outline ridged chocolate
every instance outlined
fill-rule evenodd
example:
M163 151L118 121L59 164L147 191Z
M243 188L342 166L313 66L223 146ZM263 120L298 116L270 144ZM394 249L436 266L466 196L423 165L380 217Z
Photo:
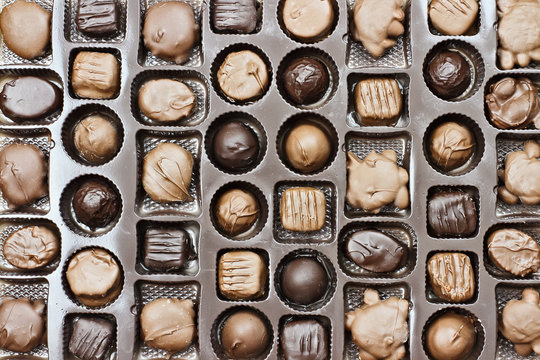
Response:
M68 348L70 353L82 360L100 360L104 359L106 354L110 348L110 345L114 337L113 328L113 324L109 321L101 318L95 317L84 316L75 321L70 339Z
M326 202L324 194L321 190L315 188L305 187L288 188L283 194L281 198L280 214L283 227L288 230L303 232L315 231L319 230L324 226L326 210Z
M346 244L346 249L348 257L355 263L366 270L379 273L393 271L401 264L403 259L406 255L406 250L402 244L392 237L384 233L373 230L363 230L355 232L348 237Z
M112 35L119 31L120 23L120 9L118 0L79 0L79 5L77 9L76 22L79 31L91 37L99 37Z
M437 237L466 237L474 234L477 228L478 219L475 201L468 193L457 191L448 191L435 194L429 199L427 213L429 227L432 233Z
M194 258L195 254L192 248L190 236L184 229L147 229L144 240L143 261L144 266L151 270L158 271L170 271L184 268L189 260Z
M403 102L400 88L398 83L395 79L387 78L371 78L357 82L354 93L355 103L355 108L361 119L362 125L375 126L386 126L391 125L398 120L401 114Z
M247 34L252 32L255 30L257 23L257 15L256 0L213 0L213 15L212 19L215 29L223 31L229 31Z
M268 273L266 265L261 256L252 251L229 251L222 255L219 260L218 269L218 284L221 294L228 299L237 300L249 300L254 299L263 294L265 287Z
M473 268L469 256L462 253L437 253L428 260L427 269L431 286L435 294L442 299L451 302L463 302L469 300L474 296L475 288L475 277Z
M329 351L328 334L324 326L315 320L309 319L291 321L284 325L281 331L280 342L284 360L327 360Z

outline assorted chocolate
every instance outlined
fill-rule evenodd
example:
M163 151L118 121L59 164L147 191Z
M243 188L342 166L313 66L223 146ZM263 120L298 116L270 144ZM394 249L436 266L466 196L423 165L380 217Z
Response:
M258 298L264 293L268 276L268 271L266 263L260 255L252 251L242 250L240 251L229 251L225 253L219 258L218 267L218 285L220 293L226 298L232 300L252 300Z
M434 194L428 199L427 212L428 228L431 234L436 237L467 237L471 236L476 232L478 225L477 205L474 199L469 193L462 191L448 190L450 191L441 191Z
M287 322L282 328L280 332L280 347L284 360L324 360L328 359L329 349L329 335L325 327L319 321L312 319L300 319Z
M220 195L215 204L215 217L218 228L228 236L233 237L243 234L252 228L259 218L260 212L260 204L256 197L250 192L235 188L226 191Z
M294 259L290 260L284 264L280 274L279 287L284 298L295 306L310 306L322 300L329 290L330 280L328 272L318 259L308 256L301 256Z
M525 232L512 228L503 228L493 232L489 237L487 241L487 245L488 253L490 258L496 266L505 271L517 276L524 277L537 271L540 267L540 246L534 238Z
M425 71L427 84L431 91L437 96L443 99L448 100L454 99L460 97L468 88L471 83L471 76L472 70L469 62L462 53L456 50L443 50L436 53L430 60Z
M437 126L429 136L429 155L437 167L443 171L451 171L461 167L467 163L474 153L476 149L476 140L474 135L468 127L459 123L452 121L448 121Z
M382 273L394 271L403 264L407 257L407 250L405 246L393 237L379 231L373 230L360 230L348 235L345 245L345 249L348 257L351 260L357 265L366 270L377 273Z
M3 246L3 254L6 260L12 265L20 269L31 270L41 268L49 264L56 259L59 252L60 242L57 235L46 226L27 226L19 229L11 233L5 240Z
M74 95L81 98L96 99L111 99L117 96L120 88L120 65L118 60L113 54L103 52L81 51L75 57L72 65L71 76L71 84Z
M284 150L287 162L296 170L305 174L312 173L322 169L328 162L334 150L333 145L327 132L308 118L304 118L303 121L293 126L285 136Z
M219 31L246 34L252 33L256 28L258 21L257 0L214 0L212 3L213 7L212 14L212 23L214 28Z
M390 126L395 124L401 115L402 111L403 102L401 90L399 84L395 79L387 78L369 78L358 82L355 87L354 96L355 109L360 118L362 125L367 126Z
M73 133L73 143L79 155L86 161L92 164L97 165L102 164L110 160L115 156L119 149L121 142L120 134L116 126L108 116L102 114L96 113L83 118L75 127Z
M215 161L226 170L231 171L240 171L248 169L256 163L258 159L261 146L256 133L247 125L240 120L232 120L219 127L214 135L212 142L212 153Z
M110 349L115 337L114 326L109 320L100 317L88 316L82 316L77 319L74 322L69 341L68 346L69 353L82 360L104 360Z
M262 355L267 349L271 343L272 335L268 332L268 328L265 320L256 312L250 309L238 310L227 317L222 325L220 334L219 334L222 350L228 358L237 359L255 359Z
M431 23L437 31L444 35L451 35L455 36L460 35L468 35L478 16L479 7L478 0L434 0L430 2L428 12Z
M188 265L190 261L196 258L196 254L193 248L192 240L188 232L182 229L162 228L149 228L144 235L144 243L142 251L142 261L144 266L151 271L162 272L166 272L185 269Z
M329 72L325 64L318 59L306 56L296 58L288 64L283 73L283 83L286 96L294 103L298 105L308 105L313 104L321 100L328 90L330 85L330 79Z
M78 30L82 33L90 37L99 38L114 35L120 31L120 5L118 0L79 0L75 19Z
M317 231L323 228L326 220L326 201L324 192L320 189L309 187L293 187L285 190L281 197L280 210L281 225L287 230L299 232L304 232Z
M181 120L190 115L196 103L196 97L192 90L183 82L176 80L163 78L149 81L144 84L139 91L138 98L138 106L142 113L149 118L158 122L163 123Z
M428 273L429 282L434 293L441 299L448 302L466 302L474 297L476 286L475 273L470 259L467 254L454 252L441 252L435 254L429 258L426 268Z
M303 42L313 42L318 40L325 36L329 33L333 26L335 17L333 5L331 0L320 0L316 1L304 0L282 0L281 19L287 32L295 38Z
M73 196L72 202L72 206L75 217L78 221L87 226L93 231L100 228L105 228L114 222L119 216L121 209L121 203L120 196L117 191L113 186L104 180L90 178L81 183L78 187Z
M27 298L17 298L6 297L0 299L0 335L0 349L16 352L27 353L39 345L47 341L46 328L45 303L40 300L31 300Z
M425 333L425 347L433 360L456 360L467 359L476 344L476 340L477 336L473 319L465 315L451 311L436 317L429 325Z

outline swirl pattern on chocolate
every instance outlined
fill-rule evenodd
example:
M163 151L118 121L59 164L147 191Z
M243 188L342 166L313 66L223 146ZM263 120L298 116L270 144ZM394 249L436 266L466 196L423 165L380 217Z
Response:
M230 236L235 236L243 233L250 229L259 217L260 209L259 203L253 194L239 189L231 189L221 195L216 204L216 215L218 224L222 231L223 231Z
M466 254L460 253L437 253L428 260L427 269L429 279L432 289L437 296L442 299L451 302L464 302L471 299L474 295L475 289L475 277L472 265L470 259Z

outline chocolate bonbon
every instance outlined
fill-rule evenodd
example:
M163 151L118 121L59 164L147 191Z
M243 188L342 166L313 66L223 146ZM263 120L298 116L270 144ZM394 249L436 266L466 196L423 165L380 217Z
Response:
M101 114L93 114L82 119L75 127L73 134L73 143L79 155L85 160L92 164L98 165L106 162L113 158L119 150L121 140L118 130L109 117Z
M319 189L308 187L295 187L285 190L281 197L280 210L281 225L288 230L302 232L317 231L323 228L325 223L326 211L326 201L324 193Z
M453 50L443 50L436 53L428 62L426 72L426 81L429 87L435 95L443 99L448 100L456 98L462 95L471 83L471 66L464 56L460 52Z
M0 339L0 349L4 349L9 351L27 353L46 340L46 332L45 305L43 301L39 300L31 300L27 298L1 298L0 303Z
M519 230L511 228L505 228L494 231L487 240L487 248L490 259L500 268L517 276L523 277L529 274L537 271L540 267L540 246L535 239L528 234Z
M260 205L257 199L251 192L238 189L230 189L220 195L216 203L215 213L218 227L229 236L236 236L246 232L253 226L259 217L260 211Z
M429 9L428 11L431 24L441 33L445 35L466 35L474 23L477 18L479 7L477 0L433 0L429 5Z
M311 319L298 319L286 323L281 330L280 339L280 345L284 360L324 360L328 359L329 349L328 333L325 327L318 321Z
M283 83L285 92L288 98L298 105L307 105L315 103L320 100L324 96L328 89L330 84L330 79L328 70L325 64L315 58L306 56L295 59L288 64L283 73Z
M470 317L454 312L448 312L439 316L429 325L425 334L425 342L427 350L434 360L457 360L466 359L471 352L476 343L477 337L473 321Z
M142 113L151 119L161 123L164 122L178 121L190 115L196 103L196 97L192 90L183 82L176 80L163 78L149 81L144 84L139 91L138 98L138 106Z
M76 25L80 32L91 37L102 37L114 35L116 33L120 30L120 5L118 0L79 0L76 17Z
M285 263L280 275L280 287L283 294L286 299L296 305L307 306L311 305L323 299L330 285L329 275L321 263L315 258L307 256L302 256Z
M271 335L270 335L266 324L259 314L251 310L239 310L230 315L224 322L220 332L221 345L226 356L233 359L252 359L262 355L269 345L271 340Z
M217 72L217 81L222 92L234 101L243 101L252 100L262 95L267 89L269 82L269 73L265 61L257 54L250 50L243 50L229 53L223 61Z
M260 297L264 292L268 275L267 267L262 257L254 251L241 250L239 251L229 251L225 253L219 258L218 269L218 286L221 293L225 298L233 300L251 300Z
M429 281L433 291L438 297L446 301L453 302L464 302L473 298L475 291L475 276L471 261L468 255L461 253L440 252L442 253L437 253L430 257L427 263L427 270L429 277Z
M357 265L369 271L380 273L393 271L402 263L407 254L406 248L394 238L382 232L374 230L361 230L354 232L347 237L346 244L346 248L347 256Z
M238 120L232 120L219 127L214 136L212 143L212 150L215 161L229 171L243 171L256 163L260 149L259 139L253 130L247 125Z
M96 179L88 179L79 186L73 196L72 205L75 216L77 220L86 225L92 230L106 227L112 223L119 215L121 208L121 201L117 192L111 185L102 180Z
M256 29L258 18L256 0L215 0L213 3L213 14L212 18L213 26L218 30L246 34L251 33Z
M474 152L476 147L476 141L474 136L470 130L465 126L453 121L448 121L437 126L429 136L429 144L430 156L438 168L444 171L451 171L464 165L470 159Z
M100 317L86 316L82 316L75 320L69 341L68 349L71 354L82 360L103 360L110 349L111 344L115 337L113 332L114 326L110 321Z
M395 79L387 78L371 78L359 81L355 87L354 96L355 109L359 116L363 125L372 126L386 126L394 124L399 118L402 111L403 101L401 91L398 83Z
M101 52L85 51L81 51L76 56L72 65L71 80L71 84L74 94L80 98L99 99L110 99L115 97L119 91L120 87L120 66L118 60L113 54Z
M12 265L21 269L36 269L45 266L53 261L59 253L59 240L56 234L48 228L44 226L28 226L15 231L5 240L3 247L3 254L6 260Z
M428 201L427 215L429 231L436 237L467 237L473 235L476 231L478 224L478 218L475 201L472 196L465 192L461 191L442 191L431 196Z
M182 270L188 265L189 261L193 260L196 256L191 242L191 238L188 232L182 229L162 228L151 228L146 231L144 238L143 253L143 263L145 267L153 271L167 271Z
M286 134L285 145L285 152L286 158L291 166L302 173L309 173L317 171L326 165L333 151L333 146L327 133L319 126L308 120L296 125Z
M316 1L304 0L283 0L282 20L286 30L294 36L303 41L313 41L327 34L330 30L333 24L335 16L331 0L320 0Z

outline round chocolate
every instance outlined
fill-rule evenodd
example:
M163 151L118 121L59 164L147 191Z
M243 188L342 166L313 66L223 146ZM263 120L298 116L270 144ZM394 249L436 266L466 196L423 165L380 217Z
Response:
M283 76L284 87L286 94L295 104L302 105L308 105L319 101L325 94L329 87L329 75L328 70L322 62L312 57L302 57L296 59L289 64L285 70Z
M264 352L268 347L271 339L268 331L267 326L261 316L250 310L242 310L236 312L228 317L225 321L221 330L220 338L222 347L227 357L234 359L252 359L256 358Z
M46 332L46 321L43 313L46 305L40 300L32 301L26 298L12 299L14 298L2 298L0 306L0 348L10 351L27 353L44 341L44 336Z
M437 317L429 326L426 333L425 340L426 347L429 353L434 360L459 360L466 359L476 343L476 332L473 324L473 320L465 315L449 312Z
M293 36L306 41L314 40L327 34L331 28L335 17L333 8L330 0L319 0L315 1L309 0L285 0L283 5L282 18L284 24L286 28Z
M94 230L97 228L104 228L113 222L119 215L121 203L117 191L104 181L97 179L89 179L80 185L74 195L72 202L73 210L77 220Z
M74 146L82 158L93 164L101 164L110 160L117 153L120 143L120 137L116 128L108 117L98 114L94 114L82 119L75 128L73 134Z
M467 162L475 150L475 138L471 131L466 127L455 122L445 122L437 127L432 133L429 140L429 148L431 152L431 157L437 166L444 171L449 171L458 168Z
M249 230L255 223L259 217L260 208L259 203L255 196L251 193L238 189L231 189L222 194L216 202L216 218L219 228L229 236L236 236Z
M50 263L57 255L59 251L59 241L56 235L45 226L28 226L11 233L4 243L3 252L5 259L12 265L18 268L25 269L34 269L42 267Z
M310 305L320 300L327 292L329 285L329 278L327 273L323 266L316 260L312 258L303 256L290 261L284 267L281 273L280 280L281 289L285 298L295 304L304 305Z
M218 84L225 95L234 100L243 101L253 99L261 95L266 91L269 81L269 76L267 67L264 61L259 55L252 51L247 50L229 53L218 70L217 75Z
M430 61L428 65L427 78L428 85L434 94L443 99L451 99L461 96L471 83L471 68L469 63L462 54L456 51L443 50L437 53Z
M145 46L149 49L152 54L156 56L164 59L173 61L179 64L186 62L191 54L193 48L198 41L198 27L193 10L190 5L182 1L165 1L154 4L147 10L142 33Z
M302 173L308 173L316 171L322 168L327 162L332 152L332 145L326 132L319 127L309 123L303 123L294 127L287 135L285 143L285 154L291 166Z
M180 120L190 115L196 103L196 99L194 93L187 85L180 81L169 79L159 79L146 82L140 89L138 97L138 105L141 112L149 118L161 122L168 122Z
M228 170L235 171L246 169L256 162L259 152L259 142L257 136L251 128L245 125L241 121L235 120L222 125L216 132L213 141L213 154L217 163Z
M348 257L359 266L367 270L378 273L385 272L389 272L394 270L402 263L406 253L405 247L394 238L384 233L373 230L363 230L355 232L348 237L346 244L346 249Z

